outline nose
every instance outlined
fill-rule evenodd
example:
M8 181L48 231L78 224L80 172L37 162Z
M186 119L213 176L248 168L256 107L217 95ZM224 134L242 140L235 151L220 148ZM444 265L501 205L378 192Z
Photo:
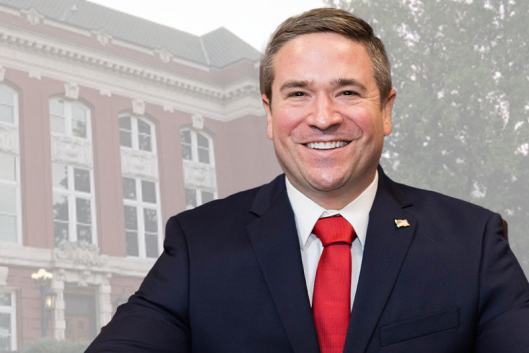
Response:
M343 122L343 118L339 111L337 111L335 105L330 97L324 94L317 97L313 104L313 111L309 118L308 124L321 130L326 130Z

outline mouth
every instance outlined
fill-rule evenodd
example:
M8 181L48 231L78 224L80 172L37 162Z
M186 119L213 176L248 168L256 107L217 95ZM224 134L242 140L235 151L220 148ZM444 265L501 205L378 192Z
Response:
M324 150L329 150L338 148L346 146L349 142L347 141L334 141L330 142L310 142L304 145L307 147L311 149Z

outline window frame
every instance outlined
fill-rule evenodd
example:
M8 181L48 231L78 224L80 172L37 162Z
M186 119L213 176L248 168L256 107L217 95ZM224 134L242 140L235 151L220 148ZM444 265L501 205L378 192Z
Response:
M13 157L15 161L15 180L13 181L5 179L0 179L0 185L6 185L10 187L14 187L15 191L15 213L14 215L16 219L16 239L14 242L10 241L1 241L7 243L13 243L21 245L22 243L22 219L21 215L22 213L21 196L20 173L20 160L19 156L5 151L0 150L0 152ZM10 215L9 213L5 215Z
M211 201L218 199L218 192L199 188L189 187L185 187L186 210L189 210L200 206L204 204L204 203L202 199L203 197L202 193L204 192L208 192L213 194L213 198ZM194 190L195 192L195 198L196 206L188 205L187 202L187 191L189 190Z
M215 167L215 158L213 138L205 132L190 128L182 128L180 131L180 145L183 152L183 148L184 142L182 138L182 133L189 131L191 139L191 159L186 159L182 154L182 160L209 166L213 168ZM209 163L199 162L199 150L200 148L198 144L198 135L200 135L208 140L209 148Z
M59 96L51 97L50 96L48 110L50 122L50 133L57 136L66 136L70 138L77 139L84 141L89 141L92 145L92 127L91 110L89 106L78 100L74 100ZM51 107L52 101L63 101L65 106L64 110L64 114L65 122L64 121L65 133L54 131L52 129L52 112ZM74 104L80 106L86 113L85 117L86 119L86 137L75 136L72 129L73 125L72 121L74 120L73 115L73 108Z
M126 233L133 230L126 228L126 221L125 206L134 207L136 212L137 228L138 255L129 255L126 249L126 256L132 258L155 259L161 255L163 247L163 235L160 193L158 181L154 180L144 179L139 177L127 176L122 176L122 188L123 186L125 177L126 178L134 180L136 193L136 199L125 198L123 194L123 212L124 216L125 244L127 249L127 244ZM156 210L157 216L157 245L158 249L157 256L148 258L146 248L146 237L144 211L146 209ZM156 204L143 201L143 196L142 181L154 183L156 199Z
M10 293L11 297L11 306L7 307L8 306L0 306L0 313L5 313L10 314L11 318L11 351L17 351L18 348L17 343L18 342L17 337L18 332L17 331L17 291L7 288L0 288L0 292Z
M118 115L118 135L123 131L119 125L119 120L125 118L131 118L131 147L127 146L123 146L121 143L121 136L119 135L119 140L120 148L124 148L130 150L138 151L152 154L157 155L157 145L156 140L157 136L156 127L155 123L150 119L146 117L130 113L125 114ZM138 121L141 121L149 125L151 129L151 151L144 150L139 148L139 136L140 134L138 125Z
M18 128L19 124L19 92L9 85L5 83L0 83L0 85L6 88L13 95L13 121L12 123L8 122L0 121L0 124L4 124L9 126L13 126ZM1 102L0 105L4 105Z
M10 156L13 156L15 160L15 180L13 181L6 179L0 179L0 184L10 186L15 188L15 216L16 238L14 242L10 241L0 241L4 243L14 243L22 246L22 213L21 194L20 153L14 153L10 151L0 150L0 152ZM13 122L0 121L0 124L14 128L17 130L17 137L19 137L19 93L14 87L1 81L0 85L7 89L12 95L13 107L12 105L13 113ZM18 144L17 149L18 151L20 148L19 138L17 140Z
M96 205L94 183L93 168L89 168L75 165L56 162L52 162L52 207L55 203L53 201L53 197L55 193L66 197L68 201L68 242L75 242L79 241L79 237L77 233L77 225L79 224L86 225L77 221L77 207L76 202L77 198L90 200L91 224L91 230L92 240L91 244L98 245L97 224ZM75 169L81 169L89 172L90 186L90 193L75 190ZM54 165L60 165L67 168L67 179L68 185L67 189L58 188L53 185L53 169ZM54 227L54 241L56 240L55 235L55 224L56 220L54 215L53 219ZM55 243L55 247L59 244Z

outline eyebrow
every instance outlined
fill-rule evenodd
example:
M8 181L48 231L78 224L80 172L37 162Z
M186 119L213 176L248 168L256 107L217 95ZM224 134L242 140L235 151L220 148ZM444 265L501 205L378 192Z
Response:
M348 79L341 78L337 79L333 79L331 82L332 85L338 87L351 86L355 86L359 88L361 90L366 90L366 86L358 81L354 79Z
M366 86L355 79L350 79L340 78L331 80L331 85L336 86L334 87L355 86L362 90L366 91ZM304 80L300 81L287 81L281 86L279 91L281 92L288 89L297 88L306 88L314 85L313 81Z
M288 89L295 88L305 88L309 87L313 85L313 82L305 80L301 81L288 81L281 86L279 91L281 92Z

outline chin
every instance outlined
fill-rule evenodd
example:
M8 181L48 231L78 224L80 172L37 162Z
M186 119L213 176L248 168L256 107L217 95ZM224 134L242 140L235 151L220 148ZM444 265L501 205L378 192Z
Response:
M338 178L331 176L322 175L317 178L312 178L310 183L313 188L319 191L329 191L327 192L338 190L344 186L344 182L343 178Z

